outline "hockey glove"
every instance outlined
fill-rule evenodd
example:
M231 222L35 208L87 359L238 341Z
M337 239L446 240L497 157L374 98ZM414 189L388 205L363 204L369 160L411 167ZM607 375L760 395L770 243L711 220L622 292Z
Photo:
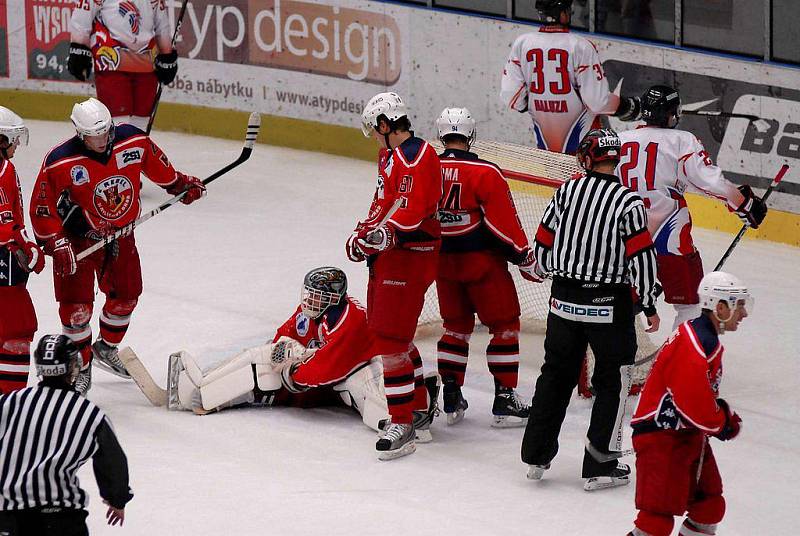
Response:
M534 256L533 250L529 248L526 253L524 260L520 262L518 266L521 276L525 279L532 282L539 283L543 282L544 278L544 274Z
M173 50L172 52L158 55L156 56L154 64L156 77L161 84L168 85L173 82L176 76L178 67L178 56L177 51Z
M364 256L368 256L382 252L392 248L395 244L395 232L389 227L385 225L376 229L370 230L365 229L358 233L356 240L356 246Z
M54 265L54 272L59 275L65 276L75 274L77 270L77 262L74 249L68 238L58 235L52 238L45 244L44 251L53 257Z
M620 97L620 103L614 115L623 121L629 122L630 121L636 121L641 119L641 99L638 97Z
M717 398L717 403L725 415L725 423L722 429L715 437L722 441L727 441L737 437L741 429L742 421L738 414L731 410L729 406L725 400L721 398Z
M361 251L357 243L358 236L358 232L353 232L348 239L346 243L346 254L349 260L353 262L360 262L365 261L366 257Z
M181 198L181 203L188 205L201 198L206 192L206 186L197 177L189 176L181 172L176 172L176 180L172 185L167 188L167 192L173 195L177 195L185 191L187 193Z
M765 203L758 197L754 193L749 185L742 185L737 188L745 198L735 212L745 225L748 225L754 229L758 228L765 218L768 209Z
M78 80L84 82L88 80L92 70L93 60L90 48L82 44L74 42L70 44L68 61L67 66L68 71Z
M21 267L28 272L34 272L38 274L43 270L45 263L44 253L37 244L30 240L23 227L16 227L12 232L12 242L8 245L10 250L14 253Z

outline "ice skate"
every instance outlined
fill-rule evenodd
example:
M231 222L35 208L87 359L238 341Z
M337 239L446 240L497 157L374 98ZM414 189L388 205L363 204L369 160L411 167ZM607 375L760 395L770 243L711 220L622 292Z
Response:
M80 370L77 376L75 383L75 390L80 394L85 397L91 387L92 380L91 373L91 366L88 366L84 369Z
M379 452L378 459L384 461L390 460L411 454L416 450L414 428L413 424L389 424L383 437L378 440L376 444L376 450Z
M612 471L610 475L593 477L587 479L583 488L587 491L592 491L609 488L627 485L630 482L629 478L631 470L628 464L618 463L617 467Z
M446 415L448 425L453 425L463 420L468 404L462 394L461 389L452 377L444 381L443 390L443 410Z
M131 379L131 378L119 357L117 347L109 344L102 339L98 339L92 346L93 358L93 364L106 371L124 379Z
M526 477L531 480L541 480L546 470L550 468L550 463L543 465L530 465Z
M530 409L528 405L523 402L513 388L503 387L496 383L495 397L492 410L494 418L491 426L499 428L521 427L526 425L529 417Z

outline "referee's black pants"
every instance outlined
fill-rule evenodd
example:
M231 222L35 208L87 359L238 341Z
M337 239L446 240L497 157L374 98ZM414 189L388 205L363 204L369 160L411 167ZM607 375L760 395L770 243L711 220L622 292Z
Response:
M608 307L613 308L613 321L607 323L578 321L564 318L554 313L551 299L551 311L548 315L544 362L537 382L521 450L522 461L529 464L546 465L553 459L558 451L558 437L572 393L577 385L588 342L595 354L595 367L591 381L595 395L587 437L598 451L608 454L612 435L621 434L621 406L626 400L627 392L623 392L623 366L633 364L637 348L631 291L629 286L588 284L556 278L552 286L551 297L561 303ZM584 478L607 475L617 466L616 460L601 462L585 451L582 474Z
M52 508L44 507L18 510L0 511L0 535L17 536L88 536L89 532L85 522L88 513L85 509L62 508Z

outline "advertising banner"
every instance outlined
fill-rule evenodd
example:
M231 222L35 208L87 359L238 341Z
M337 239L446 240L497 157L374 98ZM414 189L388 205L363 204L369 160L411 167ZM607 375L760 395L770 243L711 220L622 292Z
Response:
M7 8L5 0L0 0L0 77L9 77L9 58L8 35Z
M75 0L25 0L25 23L27 45L26 49L27 53L28 77L35 80L74 81L67 69L67 61L70 41L69 22Z

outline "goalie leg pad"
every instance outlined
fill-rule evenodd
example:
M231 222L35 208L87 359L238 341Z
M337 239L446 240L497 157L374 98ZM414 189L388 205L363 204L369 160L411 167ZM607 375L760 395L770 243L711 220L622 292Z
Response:
M369 361L365 366L354 373L342 382L334 386L334 390L340 393L345 404L352 406L361 414L364 424L376 431L382 431L379 423L389 420L389 413L383 383L383 368L380 358L376 357Z

